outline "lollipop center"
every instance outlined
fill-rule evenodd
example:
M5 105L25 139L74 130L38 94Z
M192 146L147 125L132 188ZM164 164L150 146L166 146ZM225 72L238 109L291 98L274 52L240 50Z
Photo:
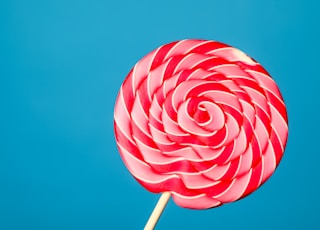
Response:
M225 117L223 112L219 105L216 104L212 102L205 101L200 103L199 103L198 107L194 114L194 119L196 123L200 126L204 127L208 130L213 131L221 129L224 126L225 122Z
M194 116L195 121L200 124L204 124L208 122L211 118L206 109L203 105L199 105L198 109L195 111Z

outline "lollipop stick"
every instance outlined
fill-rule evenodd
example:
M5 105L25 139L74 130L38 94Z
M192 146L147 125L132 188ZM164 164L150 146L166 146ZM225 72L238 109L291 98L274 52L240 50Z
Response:
M150 217L146 225L145 226L144 230L153 230L159 219L161 215L169 200L171 194L169 193L171 192L164 192L161 196Z

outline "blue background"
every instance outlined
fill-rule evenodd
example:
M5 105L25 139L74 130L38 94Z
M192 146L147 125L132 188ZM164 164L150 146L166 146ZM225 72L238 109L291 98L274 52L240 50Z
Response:
M285 155L278 169L268 182L257 191L243 200L214 209L197 211L180 208L170 201L156 229L320 229L319 219L319 167L320 155L317 146L319 135L318 109L319 105L319 33L320 9L318 1L200 1L120 1L78 0L32 1L0 0L0 229L142 229L159 197L143 189L131 176L123 164L117 150L113 135L113 108L119 87L130 69L144 55L161 45L176 40L187 38L200 38L221 41L237 47L256 59L269 71L278 84L287 105L290 125L289 138Z

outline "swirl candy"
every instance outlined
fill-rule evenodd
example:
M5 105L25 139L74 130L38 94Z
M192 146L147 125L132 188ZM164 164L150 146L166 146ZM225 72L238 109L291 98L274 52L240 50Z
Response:
M183 40L161 46L140 60L129 73L118 94L114 112L116 141L124 163L138 182L148 190L155 193L170 192L176 204L183 207L195 209L204 209L214 207L243 198L253 192L269 178L281 160L287 140L288 130L286 108L277 85L261 65L236 48L215 41L199 40Z

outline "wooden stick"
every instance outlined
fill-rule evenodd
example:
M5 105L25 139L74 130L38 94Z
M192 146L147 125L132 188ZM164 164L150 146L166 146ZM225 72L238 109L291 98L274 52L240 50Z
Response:
M145 226L144 230L153 230L159 219L162 213L168 202L171 195L171 193L169 192L164 192L161 196L150 217L146 225Z

